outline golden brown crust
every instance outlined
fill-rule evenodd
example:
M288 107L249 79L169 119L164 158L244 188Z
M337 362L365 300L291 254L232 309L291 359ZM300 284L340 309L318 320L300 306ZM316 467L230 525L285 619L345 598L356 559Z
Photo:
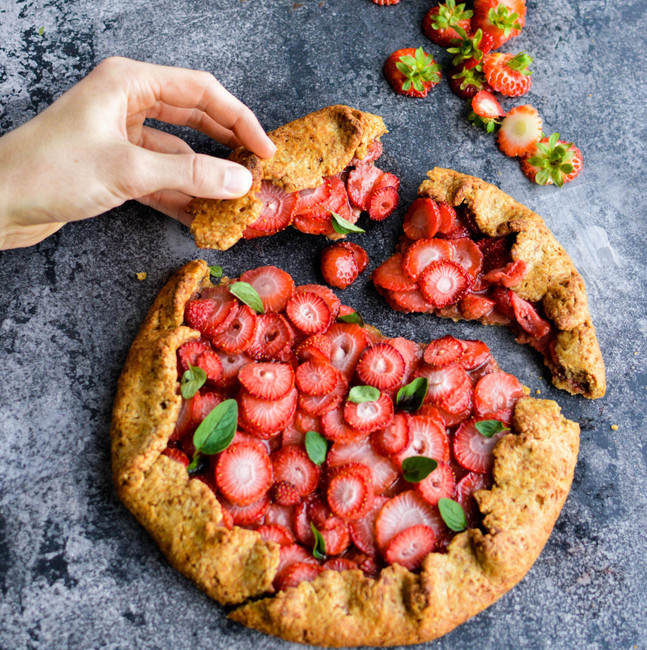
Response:
M256 194L262 180L268 180L289 192L316 187L322 183L324 177L336 174L343 170L354 157L362 158L366 156L369 144L387 132L381 117L359 111L343 105L336 105L327 107L282 126L268 134L278 148L273 158L263 159L242 148L234 150L229 158L249 168L255 180L250 192L242 198L234 200L215 200L195 198L187 207L187 212L194 216L191 230L199 247L226 250L240 239L245 227L253 223L260 215L261 203Z
M517 235L511 252L512 260L524 260L528 266L528 272L520 283L512 288L524 300L542 303L545 314L558 329L557 340L552 357L544 359L553 374L553 384L574 394L578 393L590 398L603 397L606 389L605 370L599 345L589 313L584 282L564 249L557 241L540 216L516 201L496 187L480 179L447 169L434 168L419 188L419 195L456 206L464 203L482 233L489 236Z
M570 489L579 445L579 426L561 417L559 406L551 401L522 398L516 405L513 428L519 434L504 436L495 449L494 488L477 492L477 499L484 516L484 532L473 529L457 535L450 543L447 554L432 553L426 559L419 576L395 565L383 570L378 581L367 578L359 571L325 572L311 583L303 583L269 598L243 605L231 614L232 618L246 625L288 640L330 646L374 645L384 646L425 642L443 635L487 607L521 580L543 549Z
M378 580L368 579L359 571L325 572L312 583L303 583L267 599L248 600L269 594L278 564L278 545L262 541L258 533L236 527L230 531L223 526L221 507L212 491L201 481L189 478L183 466L161 454L173 430L179 409L176 358L177 347L198 334L182 324L185 304L200 287L208 284L209 271L205 261L189 263L174 275L154 303L132 347L119 382L111 430L114 480L120 498L150 533L173 565L213 598L224 604L244 604L230 615L248 626L291 640L335 646L352 645L388 645L423 642L441 636L494 602L525 575L548 539L570 487L578 451L579 426L563 418L555 402L522 397L515 408L513 430L518 434L505 436L495 448L494 488L476 493L484 518L484 530L465 531L454 538L446 554L429 554L418 576L395 564L382 571Z

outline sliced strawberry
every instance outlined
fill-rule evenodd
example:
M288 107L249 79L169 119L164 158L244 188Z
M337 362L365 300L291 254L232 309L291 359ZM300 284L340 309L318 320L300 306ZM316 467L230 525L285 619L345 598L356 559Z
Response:
M449 204L444 202L438 202L437 204L441 220L438 228L438 232L444 234L448 234L454 231L458 222L457 214L455 208Z
M330 213L326 212L318 218L309 216L310 213L295 215L292 225L298 230L306 234L321 235L333 235L335 232L333 227Z
M403 259L403 272L410 278L417 281L420 276L431 263L438 261L453 260L454 250L451 244L447 241L436 239L420 239L413 244L406 252Z
M478 241L477 245L483 254L483 273L487 273L491 270L500 268L506 265L510 260L510 255L511 243L507 237L487 237Z
M295 420L294 425L296 428L302 435L309 431L321 432L321 425L320 418L302 410L298 410L295 416ZM284 442L284 444L300 444L300 440L299 443L288 443Z
M409 429L409 416L405 413L397 412L393 420L390 425L373 433L371 437L371 442L376 451L380 454L387 456L397 454L404 450L411 442L412 438Z
M541 318L532 304L522 299L512 291L508 289L510 302L511 302L515 318L524 331L534 337L540 338L545 336L550 333L550 323L542 318Z
M167 447L163 450L162 454L183 465L185 468L189 466L190 462L188 456L184 452L177 448L171 447Z
M352 159L350 165L355 166L359 163L363 163L367 164L373 162L379 158L382 154L383 150L383 146L380 140L373 140L368 146L366 155L362 158L356 158Z
M275 480L278 482L283 481L293 485L299 495L303 497L313 492L319 483L320 473L320 468L311 461L306 453L302 448L295 446L286 446L272 454L271 458L274 471Z
M416 525L403 530L392 538L385 550L385 559L390 564L398 564L409 570L413 570L420 567L423 561L430 552L432 552L436 544L436 538L434 532L430 527L423 525Z
M483 279L489 283L499 285L508 288L512 287L519 283L525 276L528 270L528 266L526 262L522 260L508 263L505 267L498 269L493 269L484 275Z
M277 591L284 591L290 588L296 587L303 582L311 582L321 573L322 569L317 565L301 562L295 562L278 574L274 580L274 586Z
M255 359L260 360L270 360L276 358L285 347L292 346L294 339L294 334L292 328L281 314L270 313L261 315L257 317L257 325L253 339L246 352Z
M333 322L337 317L341 303L339 299L331 289L323 285L317 284L311 284L307 285L301 285L296 288L296 293L305 292L311 292L316 294L323 298L331 312Z
M450 413L444 409L430 404L424 404L418 412L421 415L434 417L434 419L439 418L441 428L451 428L460 424L469 418L471 414L471 409L472 405L470 400L469 407L463 412L456 414Z
M344 558L335 558L335 559L326 561L322 566L322 570L340 571L353 570L359 570L359 567L357 563L351 560Z
M300 361L309 361L313 360L322 361L330 361L331 347L330 339L325 334L316 334L307 338L297 347L296 352L297 356Z
M393 187L398 191L400 187L400 181L395 175L390 173L384 172L377 180L373 187L372 192L373 193L380 189L387 187Z
M189 327L199 330L204 335L210 337L215 335L228 328L235 315L235 310L237 303L236 298L230 293L226 287L213 287L203 291L202 298L188 302L185 308L184 320Z
M281 188L267 181L262 181L260 189L257 194L257 198L262 202L261 213L259 217L250 227L256 230L275 233L289 226L292 220L298 197L296 193L287 193Z
M254 239L262 237L266 237L271 236L278 233L280 231L267 231L259 230L250 226L246 226L242 234L242 238L248 240Z
M449 440L444 426L440 425L436 418L427 416L416 415L409 418L409 430L410 442L406 448L397 455L397 461L401 464L407 458L415 456L423 456L445 463L449 462L450 455Z
M486 119L496 119L505 116L505 112L500 105L497 99L492 93L485 90L481 90L473 97L471 102L472 110L479 116Z
M486 474L470 472L460 480L456 486L455 495L455 499L463 508L467 520L468 528L474 528L478 526L480 512L477 502L473 495L476 491L484 489L490 489L492 486L492 477Z
M419 525L428 526L435 534L440 535L444 530L444 525L440 516L414 489L403 492L391 499L383 506L376 519L375 527L378 546L384 550L395 536L408 528Z
M409 208L404 218L403 229L408 238L412 240L427 239L431 239L438 231L441 221L441 216L437 204L432 200L428 198L419 198L414 201Z
M329 199L331 192L331 187L329 181L328 183L325 178L321 185L315 188L301 190L297 193L298 197L298 202L295 211L296 214L304 214L320 205L322 203Z
M322 416L336 409L341 405L348 392L348 383L338 370L338 375L337 382L333 390L324 395L318 396L312 396L304 394L299 395L298 403L300 408L312 416Z
M458 263L474 278L481 272L483 261L483 255L480 249L473 241L468 238L459 238L451 241L454 251L453 261Z
M223 374L219 383L222 385L229 385L236 382L239 370L245 365L251 362L250 357L242 353L229 353L217 350L217 352L223 368Z
M435 308L425 298L420 290L416 289L412 291L386 291L384 295L388 303L393 309L407 313L433 313Z
M205 372L207 380L214 383L220 379L223 373L222 365L219 358L207 341L198 340L186 343L178 348L178 358L181 372L188 371L189 365L199 367Z
M369 206L369 199L374 186L383 173L380 169L370 164L358 164L349 174L347 185L347 189L349 197L353 205L365 212Z
M362 352L368 345L368 341L365 333L363 329L357 325L352 323L334 323L326 333L331 342L331 350L330 361L333 366L339 369L346 378L352 377L357 363Z
M370 470L366 466L356 463L336 467L328 482L327 495L328 504L334 513L345 520L356 520L365 516L371 510L374 495Z
M450 365L461 356L463 349L459 341L450 335L445 337L431 341L425 350L424 357L425 362L433 368L441 368Z
M356 368L357 375L364 383L382 390L388 390L400 386L405 370L405 363L401 354L392 346L387 343L379 343L363 351Z
M238 379L245 389L254 397L269 400L276 400L286 396L293 387L295 378L293 370L289 365L281 363L256 363L245 365L239 372Z
M269 489L273 480L272 466L269 456L262 446L252 443L239 443L231 445L219 455L215 470L216 482L220 491L230 501L236 505L246 506L263 497Z
M532 84L531 73L527 66L533 61L531 57L522 52L516 55L494 52L486 55L483 60L483 68L488 84L496 91L510 97L516 97L528 92Z
M283 546L280 549L279 562L276 575L279 576L287 569L291 566L297 563L303 563L318 567L318 562L308 551L298 544L294 544Z
M372 276L373 281L376 286L393 291L414 291L417 287L416 283L403 273L402 266L403 257L401 253L396 253L373 271Z
M512 411L517 401L525 395L523 386L516 377L504 372L495 372L486 375L479 380L474 389L474 411L477 416L481 417L494 412L507 410Z
M413 341L402 337L397 337L392 339L387 339L386 342L396 349L402 356L405 363L405 372L402 381L402 385L408 383L411 374L423 355L421 347Z
M462 355L459 357L458 362L465 370L473 370L484 364L492 357L489 349L487 345L481 341L475 340L459 340L463 349Z
M299 391L307 395L320 396L329 394L336 386L339 380L340 372L328 363L324 361L307 361L299 366L296 373L296 381Z
M348 443L367 436L368 432L358 430L348 425L345 418L345 409L340 407L332 409L321 416L322 431L324 436L333 442Z
M428 302L437 308L441 308L458 302L470 287L473 281L471 277L460 264L447 260L443 260L431 263L423 272L418 281L419 288Z
M357 263L359 273L363 272L369 263L369 259L368 255L364 249L359 245L349 241L341 241L336 244L350 250L353 254Z
M266 438L272 437L284 429L292 422L296 408L297 396L297 391L294 387L283 398L275 400L265 400L254 397L245 391L240 392L238 398L240 413L239 422L241 426L261 437Z
M213 409L225 399L220 393L212 392L208 392L202 393L198 392L189 400L183 400L177 422L169 441L177 441L192 433L195 429Z
M387 218L394 212L398 205L399 201L398 190L394 187L390 186L377 189L372 192L369 199L368 214L370 219L376 221L381 221Z
M311 429L307 428L303 432L297 425L298 418L305 416L302 411L297 410L295 417L295 420L292 426L288 426L281 434L281 446L293 445L302 446L304 445L305 437L305 433ZM311 418L312 416L305 414L306 417Z
M375 452L368 438L363 437L347 443L335 442L330 449L326 460L328 467L333 467L347 463L354 462L362 463L371 468L375 494L381 494L398 479L398 470L392 460Z
M214 346L227 353L233 354L245 351L250 344L254 337L257 321L256 313L248 306L244 304L237 305L235 316L228 328L224 331L212 337L212 342Z
M512 108L503 119L497 138L498 145L502 152L511 157L519 156L523 157L531 154L542 137L542 121L536 109L529 105L523 105Z
M235 525L251 526L260 523L268 509L270 504L270 497L265 493L261 498L246 505L239 505L229 501L219 496L219 500L223 509L223 519L224 517L224 511L228 513Z
M312 334L324 332L328 327L331 321L331 312L325 301L318 295L311 292L299 292L289 299L286 306L286 313L291 322L301 331L307 334Z
M301 496L295 486L286 481L278 481L273 485L270 493L273 502L283 506L293 506L301 502Z
M359 268L355 256L353 252L344 247L337 244L333 244L322 251L321 258L321 271L325 281L330 285L342 289L344 289L351 285L359 275Z
M240 281L249 283L258 293L263 303L264 308L266 312L279 312L284 310L288 299L291 297L294 291L294 283L292 277L286 272L274 266L262 266L245 272L240 277Z
M265 515L264 522L265 525L272 525L276 524L293 532L294 524L294 512L295 508L291 506L281 506L277 504L271 504L268 509Z
M281 546L288 546L294 543L294 537L289 528L276 524L265 524L258 527L256 530L264 541L273 541L277 543Z
M459 310L463 319L468 320L479 320L492 313L496 305L495 301L480 295L472 294L469 293L463 297L459 303Z
M358 403L346 402L343 413L345 421L355 430L368 434L385 427L392 421L394 414L394 409L392 400L387 394L382 393L376 401Z
M440 498L451 498L454 493L456 483L454 473L448 464L440 462L436 468L425 478L421 481L415 484L415 488L423 497L427 502L433 505L437 505Z
M417 375L426 377L429 383L426 401L443 408L454 414L461 413L470 405L472 398L472 383L466 371L457 362L443 368L437 369L426 367L421 367L416 371Z
M326 555L338 555L344 552L350 544L350 536L347 523L338 517L334 516L328 518L325 522L317 527L324 540Z
M498 442L507 432L503 431L488 438L479 433L475 426L476 419L471 419L460 426L456 431L453 442L453 449L455 458L462 467L471 471L482 473L490 472L494 463L493 450Z
M350 522L349 527L350 535L353 542L358 549L370 556L375 556L379 551L376 541L375 522L378 515L383 505L388 501L388 497L375 496L371 509L365 516L357 520Z

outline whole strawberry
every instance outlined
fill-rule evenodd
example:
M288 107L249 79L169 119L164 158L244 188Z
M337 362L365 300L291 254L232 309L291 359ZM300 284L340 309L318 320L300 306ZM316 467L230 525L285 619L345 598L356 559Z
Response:
M480 3L475 3L475 9L472 24L473 29L481 29L491 37L493 41L492 49L497 49L510 39L519 35L524 23L521 18L522 14L525 18L525 0L508 0L505 2L493 3L497 6L492 7L492 2Z
M450 68L449 75L449 84L452 92L462 99L470 99L480 91L491 91L492 89L487 82L480 63L474 67L470 68L461 66Z
M534 60L528 54L521 52L516 55L499 53L491 53L486 55L483 61L483 68L487 81L493 89L502 94L511 97L523 95L529 90L532 84L531 73L527 66Z
M440 66L434 62L433 57L423 51L422 46L417 49L406 48L395 51L387 59L384 66L384 74L396 93L413 97L425 97L430 89L437 85L441 79Z
M483 60L485 55L492 49L493 41L490 35L479 29L470 36L464 33L461 34L459 39L454 39L451 47L446 50L454 56L452 60L452 65L469 69L478 66Z
M583 166L583 158L581 152L574 144L560 140L558 133L554 133L548 138L544 138L539 141L533 154L520 159L522 171L531 180L541 185L552 184L562 187L564 183L572 181L579 173Z
M423 20L422 27L423 31L427 37L435 43L443 47L448 47L452 44L452 40L471 33L471 26L470 19L474 13L470 10L465 11L465 4L463 3L456 5L455 0L447 0L443 3L440 3L428 11ZM464 34L460 33L461 29Z

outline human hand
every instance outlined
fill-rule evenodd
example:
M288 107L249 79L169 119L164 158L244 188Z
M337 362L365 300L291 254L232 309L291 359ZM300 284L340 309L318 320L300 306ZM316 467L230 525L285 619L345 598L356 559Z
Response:
M232 95L210 73L144 63L116 57L104 60L85 78L32 120L0 138L0 249L28 246L37 243L62 227L65 223L95 216L120 205L129 199L135 199L189 225L192 218L183 211L192 196L227 199L244 195L252 185L251 172L234 162L196 153L181 139L143 124L146 118L191 127L232 148L242 145L262 157L271 157L276 149L250 110Z

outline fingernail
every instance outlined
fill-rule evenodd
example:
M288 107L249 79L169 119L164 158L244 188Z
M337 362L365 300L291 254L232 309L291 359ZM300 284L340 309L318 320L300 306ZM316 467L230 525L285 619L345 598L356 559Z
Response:
M239 165L232 165L225 168L224 179L224 189L232 195L241 196L248 192L252 184L252 175L247 169Z

